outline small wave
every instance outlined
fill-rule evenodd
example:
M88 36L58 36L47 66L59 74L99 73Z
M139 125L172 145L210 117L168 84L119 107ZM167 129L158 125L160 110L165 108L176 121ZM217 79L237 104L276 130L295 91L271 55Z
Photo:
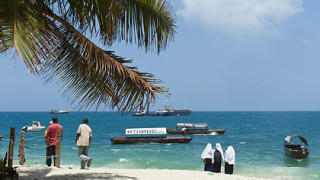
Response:
M128 162L130 161L124 158L120 158L119 161L120 162Z
M72 149L76 149L75 150L79 148L72 147Z
M156 161L152 160L151 161L147 161L146 164L154 163Z
M172 144L170 143L165 144L168 145L168 146Z
M217 135L219 133L213 132L210 134L208 135Z
M121 150L119 149L111 149L111 151L117 152Z
M241 144L246 144L246 142L238 142Z
M150 142L150 144L160 144L155 142L154 142Z

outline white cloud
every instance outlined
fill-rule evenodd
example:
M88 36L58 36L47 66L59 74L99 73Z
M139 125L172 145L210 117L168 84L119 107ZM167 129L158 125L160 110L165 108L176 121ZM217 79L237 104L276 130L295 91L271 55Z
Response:
M302 0L182 0L183 8L177 14L183 16L187 22L192 23L199 24L211 30L219 31L236 37L240 37L248 35L252 36L261 35L279 35L276 25L280 23L299 12L303 11Z

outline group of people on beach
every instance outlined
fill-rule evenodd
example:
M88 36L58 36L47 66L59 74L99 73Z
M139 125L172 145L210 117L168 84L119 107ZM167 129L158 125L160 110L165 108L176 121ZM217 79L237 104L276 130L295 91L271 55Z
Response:
M216 143L216 145L215 149L212 149L212 146L209 142L201 155L201 157L204 161L204 171L209 171L219 173L221 172L221 165L224 160L225 162L225 174L233 174L233 166L235 163L235 152L232 146L228 146L227 150L225 152L225 157L220 143Z
M78 155L81 160L81 169L85 169L85 166L90 167L92 159L92 158L88 157L88 153L92 135L92 131L90 127L86 124L88 124L88 119L84 118L81 125L79 125L77 132L76 139L76 143L78 147ZM58 123L58 118L53 116L52 121L49 122L49 126L45 132L46 152L46 164L47 166L51 166L52 159L52 155L54 159L54 166L55 164L55 153L57 137L57 131L59 130L63 133L63 127L59 124Z

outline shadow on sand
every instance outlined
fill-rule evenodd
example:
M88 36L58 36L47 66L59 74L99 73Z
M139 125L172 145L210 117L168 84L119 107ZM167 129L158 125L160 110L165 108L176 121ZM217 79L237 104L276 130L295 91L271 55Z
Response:
M132 177L118 175L110 173L106 173L92 172L89 173L84 170L83 173L74 173L59 175L50 175L48 178L47 175L53 170L49 168L33 169L24 169L26 168L21 169L17 168L17 170L19 174L19 180L38 180L42 179L57 180L79 180L96 179L117 180L137 180L136 178Z

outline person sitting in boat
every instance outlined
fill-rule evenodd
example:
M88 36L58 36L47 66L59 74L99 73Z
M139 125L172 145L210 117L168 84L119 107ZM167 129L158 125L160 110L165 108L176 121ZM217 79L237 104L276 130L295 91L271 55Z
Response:
M212 156L213 152L212 146L209 142L206 147L203 152L202 151L201 157L204 161L204 171L212 171L212 158L213 154Z
M214 150L213 151L213 155L212 159L213 161L213 165L212 172L220 173L221 171L221 165L222 161L224 161L223 151L220 143L216 143L216 146Z
M305 146L300 146L300 149L303 151L304 155L307 149Z
M233 174L233 166L235 163L235 152L233 147L232 146L228 146L227 150L225 152L225 174Z

